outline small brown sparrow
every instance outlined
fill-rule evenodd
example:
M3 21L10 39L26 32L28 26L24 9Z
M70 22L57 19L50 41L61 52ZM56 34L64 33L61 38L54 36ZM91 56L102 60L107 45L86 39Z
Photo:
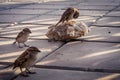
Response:
M69 7L71 8L69 8L62 14L61 18L55 26L56 26L60 23L62 22L62 23L66 21L68 22L70 20L74 18L78 18L79 16L79 12L77 8Z
M36 47L32 47L34 46L30 47L23 52L15 61L13 64L13 69L17 68L18 67L19 67L21 71L21 75L26 77L30 76L26 74L28 73L33 74L36 72L32 72L29 70L36 62L37 58L37 54L40 52L42 52ZM21 69L25 68L26 75L25 73L23 74L22 72L24 71Z
M18 43L19 48L21 48L20 43L21 43L25 44L23 45L27 47L29 46L24 43L28 40L29 35L31 32L31 30L29 28L25 28L17 35L16 40L13 44L15 44L17 41Z

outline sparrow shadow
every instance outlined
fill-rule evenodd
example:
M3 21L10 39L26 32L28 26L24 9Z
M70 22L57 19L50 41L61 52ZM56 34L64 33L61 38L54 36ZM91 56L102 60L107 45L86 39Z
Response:
M27 47L21 48L19 48L16 43L14 46L13 43L14 40L10 39L1 39L0 42L1 40L0 51L0 61L4 60L8 60L14 58L16 58L19 54L20 56L21 52L25 50L26 48Z
M3 71L5 70L1 71L0 72L0 80L14 80L16 78L16 74L12 71L8 70Z

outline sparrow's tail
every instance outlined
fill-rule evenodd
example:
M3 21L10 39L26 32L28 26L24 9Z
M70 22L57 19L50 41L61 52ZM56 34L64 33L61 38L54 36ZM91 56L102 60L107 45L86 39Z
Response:
M17 66L13 66L12 70L13 69L14 70Z
M14 41L13 44L16 44L16 41Z
M4 67L1 67L0 69L5 69L13 66L15 64L11 63L13 64L10 64Z
M62 21L60 21L56 23L55 26L56 26Z

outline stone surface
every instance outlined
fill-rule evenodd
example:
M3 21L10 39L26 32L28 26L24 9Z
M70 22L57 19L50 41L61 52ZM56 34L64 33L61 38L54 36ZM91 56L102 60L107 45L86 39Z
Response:
M86 10L80 10L80 15L82 15L87 16L85 15L90 16L100 16L104 15L107 11L98 11L100 10L96 11ZM55 15L62 15L62 13L66 10L61 10L57 11L56 11L48 14Z
M46 26L50 26L50 24L56 24L60 18L61 16L48 15L48 14L46 15L39 16L29 20L31 20L23 21L23 23L33 23L33 24L42 24ZM46 18L47 17L47 18ZM45 24L46 24L46 25Z
M119 26L120 24L119 20L120 22L120 18L118 17L104 17L100 19L98 19L100 20L93 24L98 25L107 25L110 26L108 25L113 26Z
M116 10L120 10L120 7L116 8L118 9L114 9Z
M120 29L120 28L116 28L112 27L110 29L109 25L108 27L98 27L92 26L94 27L90 27L90 32L84 37L83 38L88 40L92 40L105 41L109 41L118 42L120 39L119 35L120 37L120 31L119 33Z
M59 16L55 15L43 15L38 17L37 17L30 20L24 21L22 22L25 23L37 24L41 24L42 25L43 24L45 26L50 26L52 24L56 24L59 20L61 18L60 14ZM81 14L78 19L75 20L78 21L82 21L86 23L88 25L95 22L98 17L85 16L81 16ZM46 18L47 16L47 20Z
M114 8L114 6L104 5L84 5L78 4L80 5L74 6L81 10L83 9L94 10L102 10L100 11L105 10L109 10L113 8Z
M68 7L70 5L57 5L49 6L51 5L41 4L42 3L34 5L22 6L18 8L21 9L35 9L39 10L39 9L43 10L46 9L46 10L57 9Z
M35 71L39 72L35 75L29 75L31 76L27 78L21 77L20 76L15 80L22 80L20 79L25 80L31 80L31 78L35 80L39 80L37 79L44 80L57 80L55 79L60 80L101 80L104 79L102 80L107 79L105 80L110 79L114 79L119 80L116 78L119 78L119 74L114 74L102 73L98 73L94 72L96 73L91 72L87 73L89 72L85 72L79 71L81 72L72 71L58 70L54 70L40 69L35 69ZM111 76L110 78L106 78L110 76Z
M44 38L46 38L45 34L46 34L48 26L42 25L29 25L31 24L27 25L28 24L24 25L19 25L13 26L9 26L5 28L3 28L2 27L0 36L3 37L10 37L15 38L20 31L22 31L22 29L27 28L28 28L33 32L30 34L30 38L41 38L39 39Z
M77 41L79 42L72 42L67 44L63 47L55 52L51 55L44 59L42 62L38 63L39 64L44 65L48 65L63 66L78 67L93 68L114 69L119 69L120 63L119 65L120 60L119 58L120 48L119 50L120 45L117 43L107 43L91 42L81 42ZM114 68L113 66L114 64Z
M45 13L51 10L43 10L29 9L13 9L11 10L0 11L1 16L2 15L6 15L4 14L9 15L40 15Z
M120 11L113 11L115 12L111 12L106 16L117 16L115 17L120 16Z
M14 41L14 39L0 39L0 62L13 62L18 56L19 55L24 51L26 51L24 50L28 47L21 48L20 49L16 43L16 45L12 45L12 44ZM43 40L29 40L29 41L25 43L30 46L35 46L39 48L39 49L43 52L38 55L38 60L47 55L54 50L60 46L62 44L59 42L55 43L55 42L50 43L46 40L47 41Z
M103 5L110 6L108 5L113 6L119 5L119 0L118 2L116 1L117 2L112 1L108 1L102 0L104 1L100 1L96 0L98 1L94 0L89 0L85 2L82 2L79 4L84 5L97 5L97 6L101 5L105 6Z
M120 22L119 14L120 6L120 0L51 0L38 0L11 0L12 2L1 3L0 6L0 69L7 64L14 61L27 47L22 48L18 48L17 43L16 45L12 45L12 44L15 39L14 39L19 32L24 28L29 28L33 32L30 36L30 38L26 44L37 47L43 52L38 55L38 61L37 65L57 66L60 67L60 66L73 67L73 68L77 67L86 69L86 72L81 71L68 70L50 69L37 68L33 68L33 72L34 70L38 73L34 75L30 75L30 77L26 78L20 76L15 79L16 80L71 80L119 80L120 78L120 74L114 73L103 73L105 72L100 73L96 71L97 72L87 72L89 69L87 68L94 69L112 69L116 70L116 69L120 70L119 68L120 64L119 54L120 52L120 28L119 30ZM78 8L80 12L80 17L75 20L85 22L91 29L91 30L86 36L82 37L83 41L78 41L70 42L66 44L61 47L61 45L64 43L60 42L49 42L44 39L48 38L45 35L48 30L48 28L51 24L55 24L60 19L61 15L65 10L66 9L72 6ZM19 73L21 71L15 72L11 69L2 69L4 70L0 70L0 80L8 80L12 77ZM89 26L93 24L95 26Z
M24 21L25 19L33 17L34 16L28 15L11 15L7 14L9 15L0 15L0 22L10 22L14 23L15 22Z

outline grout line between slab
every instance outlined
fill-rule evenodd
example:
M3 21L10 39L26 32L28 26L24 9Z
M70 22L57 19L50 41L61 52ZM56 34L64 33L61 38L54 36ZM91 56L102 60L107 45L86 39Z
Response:
M99 40L93 40L81 39L73 39L67 42L62 41L60 42L64 42L63 45L65 43L77 41L88 42L92 42L105 43L120 43L120 41L111 41ZM33 37L29 38L29 40L50 40L47 38L31 38ZM15 39L15 37L0 37L2 39ZM62 45L61 44L61 46L62 46Z
M34 65L35 68L50 69L53 70L63 70L74 71L78 71L91 72L95 72L108 73L120 73L120 70L118 69L113 69L101 68L97 68L83 67L72 67L68 66L70 67L66 66L61 66L47 65ZM0 67L1 70L11 67L9 65L13 63L11 62L0 62L0 64L4 65L8 65L4 67ZM15 78L17 78L16 76Z
M116 6L112 9L107 12L102 16L101 16L98 18L97 18L95 22L90 24L91 25L92 25L98 21L102 18L106 16L108 14L113 11L119 7L120 7L120 2L119 5Z
M39 60L36 62L40 62L41 61L53 53L57 51L62 48L66 43L67 45L67 42L63 42L60 46L48 54L43 57Z
M91 25L91 26L100 27L104 27L115 28L120 28L120 26L116 26L106 25L93 25L95 24Z
M78 67L73 67L59 66L53 66L39 65L35 65L35 68L40 68L51 69L64 70L78 71L94 72L98 72L111 73L120 73L120 70L108 69L96 69L92 68ZM81 39L77 40L76 41L90 42L96 42L109 43L120 43L120 42L106 41L91 40L90 40ZM52 54L61 48L66 44L68 43L64 42L63 44L56 49L54 50L50 53L39 60L40 61L41 61L46 58L50 55ZM115 9L120 6L119 4L118 6L117 6L114 8L110 10L106 13L104 13L106 14L102 16L97 19L96 22L100 19L106 16L107 14ZM38 15L27 19L25 20L31 19L42 15ZM11 37L0 37L1 38L8 38L8 39ZM17 23L24 21L24 20L20 21ZM89 26L92 26L93 22L92 24ZM32 38L30 39L34 39L36 38ZM45 13L48 14L49 12ZM38 39L38 40L42 40L40 39ZM1 61L0 64L2 64ZM15 38L10 38L13 39ZM49 11L51 12L53 11ZM43 15L45 15L44 13ZM37 41L37 37L36 39ZM74 41L76 40L72 40Z
M2 8L0 11L5 11L5 10L14 9L21 7L21 6L28 6L28 5L31 5L36 3L24 3L24 4L23 3L22 4L17 4L17 5L15 4L16 6L13 6L9 8ZM14 5L14 4L10 4L10 5ZM9 4L8 5L9 5Z
M36 65L33 67L38 68L50 69L61 70L65 70L74 71L78 71L91 72L96 72L109 73L120 73L120 70L116 69L107 69L103 68L105 69L101 68L95 68L81 67L72 67L68 66L70 67L66 66L58 66L44 65Z

